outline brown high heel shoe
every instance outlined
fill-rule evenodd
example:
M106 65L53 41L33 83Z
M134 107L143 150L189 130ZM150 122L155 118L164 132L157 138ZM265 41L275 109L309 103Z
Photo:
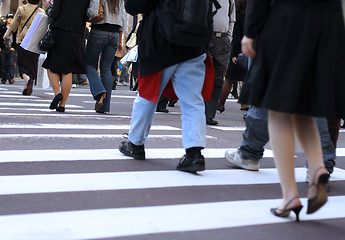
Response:
M281 217L289 217L291 211L293 211L295 213L296 217L296 222L299 222L299 214L301 210L303 207L303 205L301 205L291 208L287 208L289 204L291 204L293 200L300 198L298 197L300 196L296 196L288 201L286 205L285 205L283 209L276 208L272 208L270 212L276 216Z
M98 95L99 97L96 101L95 108L93 108L97 111L101 110L103 106L103 102L106 96L106 95L105 91L104 93Z
M308 193L314 189L316 189L316 192L314 196L308 198L308 205L307 214L311 214L315 212L319 209L327 202L328 198L327 188L326 185L328 184L329 176L327 169L323 167L319 167L315 172L315 174L312 181L310 182L308 190ZM322 170L320 169L324 169L327 173L320 174L318 177L318 174L319 170Z

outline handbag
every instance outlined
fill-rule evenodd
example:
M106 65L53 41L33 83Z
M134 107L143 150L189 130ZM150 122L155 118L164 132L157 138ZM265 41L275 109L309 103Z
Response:
M134 47L135 45L136 47L137 41L137 33L140 23L137 23L136 27L134 31L131 35L127 42L126 43L126 47L130 49Z
M99 22L104 19L104 10L102 5L101 0L100 0L99 9L98 15L95 17L89 20L91 23L95 23Z
M248 71L248 57L242 53L238 54L238 55L235 61L238 65L238 66L247 71Z
M37 13L30 27L20 45L25 50L39 54L44 54L45 52L39 49L39 45L42 38L43 38L47 31L48 27L48 18L45 14L39 13Z
M54 40L53 35L49 27L48 28L48 29L46 33L42 39L40 40L39 45L39 49L42 51L46 52L53 48L54 44Z

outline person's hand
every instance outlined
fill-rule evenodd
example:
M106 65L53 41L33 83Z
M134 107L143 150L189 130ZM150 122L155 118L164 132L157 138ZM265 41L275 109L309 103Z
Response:
M117 51L121 52L123 49L122 41L121 43L120 41L118 47Z
M6 38L4 34L3 39L4 40L8 39Z
M242 51L247 57L254 58L256 56L256 52L254 48L254 39L246 37L247 36L244 36L241 42L242 47Z
M236 60L238 59L235 57L233 57L232 60L233 63L236 64L237 64Z
M10 48L11 51L15 51L15 49L14 48Z

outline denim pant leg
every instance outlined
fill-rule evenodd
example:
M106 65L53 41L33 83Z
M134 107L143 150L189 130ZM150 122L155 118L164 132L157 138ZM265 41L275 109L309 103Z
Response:
M172 79L173 85L177 96L178 96L182 114L181 118L182 122L182 129L183 145L185 149L193 147L205 147L206 141L206 130L205 107L203 98L201 94L205 76L205 66L204 61L207 54L203 54L198 57L189 60L179 64Z
M92 30L91 30L85 51L87 76L89 81L90 86L90 90L94 98L98 95L102 93L106 92L106 90L102 83L98 73L98 68L99 56L107 42L107 37L104 31Z
M240 146L240 150L244 159L259 160L263 157L264 147L269 140L269 136L267 123L268 115L267 109L251 106L248 111L245 123L246 123L246 128L242 135L243 135L243 140Z
M117 32L116 34L116 38L115 36L113 37L109 36L109 40L107 45L106 45L102 51L102 53L100 61L100 69L101 81L106 91L107 95L103 104L102 110L106 112L110 112L110 105L112 90L113 84L113 80L111 70L111 66L117 49L119 38L119 36Z
M323 157L324 161L333 160L336 158L335 149L335 148L332 141L331 140L330 135L328 130L328 126L327 119L325 118L320 117L316 117L314 118L318 128L320 136L322 149Z
M128 135L128 139L135 145L143 145L146 141L149 134L150 129L153 122L156 109L158 103L152 102L139 96L138 95L134 102L133 106L131 119L130 128ZM171 78L175 71L178 65L178 64L167 68L162 71L162 73L159 97Z
M7 77L9 81L13 79L14 77L14 67L15 55L15 51L9 50L7 51L6 52L6 66L5 71L7 71L7 76L5 77Z

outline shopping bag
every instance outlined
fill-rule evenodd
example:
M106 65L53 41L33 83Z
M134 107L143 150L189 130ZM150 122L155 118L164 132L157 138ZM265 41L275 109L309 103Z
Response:
M127 62L136 62L138 57L138 45L137 45L131 49L124 57L120 60L121 64L125 64Z
M20 46L24 49L28 51L40 54L45 54L45 52L40 50L39 48L39 44L40 40L44 37L47 32L48 26L48 17L44 14L38 12L35 17L31 25L22 42Z

